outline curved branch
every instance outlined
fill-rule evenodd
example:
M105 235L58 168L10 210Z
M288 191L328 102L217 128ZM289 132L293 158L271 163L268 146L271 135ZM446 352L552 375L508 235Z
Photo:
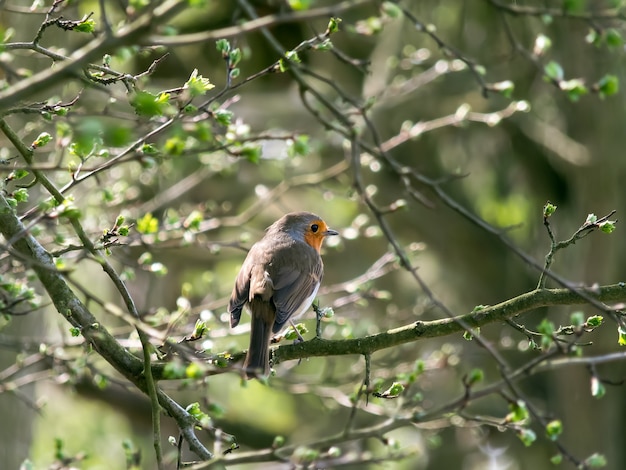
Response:
M46 290L57 310L70 324L79 329L83 336L106 361L144 393L149 392L144 371L144 362L124 348L91 313L70 288L60 272L56 269L53 258L26 229L20 221L2 193L0 191L0 232L8 240L14 240L13 247L27 260L33 260L31 267ZM202 459L212 459L212 453L194 436L194 418L162 391L157 389L159 403L177 422L191 449Z
M155 35L147 38L146 44L153 45L161 45L170 47L185 46L225 38L229 38L256 31L263 28L276 26L281 24L301 22L321 18L327 18L357 7L362 7L368 4L374 4L375 0L347 0L342 2L327 6L300 11L292 11L282 12L278 14L271 14L251 20L235 26L230 26L210 31L204 31L195 33L181 34L171 36Z
M151 14L146 13L130 24L120 30L117 35L104 35L92 42L77 50L66 60L57 64L54 68L44 70L26 79L21 80L14 85L0 92L0 110L5 109L26 98L32 96L32 91L36 90L40 93L59 83L61 78L73 75L88 63L121 46L137 40L147 34L158 25L165 22L188 6L186 2L178 0L169 0L155 9Z
M622 20L626 18L621 8L610 8L602 10L583 12L579 12L569 11L565 8L560 8L540 7L512 4L506 4L498 0L487 0L495 8L513 16L525 16L538 17L546 15L553 17L558 17L567 18L585 21L604 19L618 19Z
M329 356L357 354L362 355L425 338L441 337L465 331L464 325L475 328L511 318L524 312L538 308L562 305L580 305L588 302L579 292L568 289L542 289L528 292L493 306L488 306L461 316L430 321L418 321L404 326L361 338L334 340L315 339L301 343L281 346L273 350L274 364L285 361L318 356ZM626 282L581 291L598 302L622 302L626 300Z

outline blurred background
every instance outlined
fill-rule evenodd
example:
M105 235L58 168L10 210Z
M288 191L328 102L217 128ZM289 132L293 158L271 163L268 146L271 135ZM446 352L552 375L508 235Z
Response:
M526 2L529 14L513 14L497 2L424 1L393 4L317 1L301 12L321 12L270 26L269 33L287 51L325 31L330 15L344 20L331 40L337 52L310 49L299 54L306 83L362 129L362 141L370 145L405 138L388 152L398 162L434 180L442 179L445 192L471 213L501 230L541 265L550 245L541 213L547 200L559 207L551 223L557 239L567 239L593 213L602 216L615 209L620 220L624 204L624 93L603 97L590 88L608 73L623 78L622 22L605 14L616 2L574 2L568 19L544 10L544 2ZM156 157L137 155L73 188L71 193L94 240L122 214L137 227L148 213L160 223L157 234L133 232L110 252L148 323L166 325L173 336L188 336L199 317L211 328L201 346L208 353L245 349L248 341L248 317L232 332L224 309L246 249L263 236L263 230L287 211L315 211L341 234L322 250L326 270L319 305L335 310L322 324L323 338L356 338L421 321L446 317L399 265L387 240L356 188L346 139L332 130L337 120L315 100L304 106L299 85L291 73L266 73L223 94L211 109L232 111L230 124L183 119L150 141L161 151ZM484 370L486 384L500 380L499 368L487 350L458 336L421 340L372 355L372 381L381 380L387 386L422 362L426 370L396 401L372 398L351 416L352 398L365 378L363 357L327 357L279 364L268 386L227 373L199 381L162 381L162 386L183 405L199 401L219 428L235 436L243 450L271 447L276 435L303 446L352 426L368 427L411 410L429 412L463 395L462 377L476 367ZM55 438L61 439L67 453L86 452L82 468L125 468L123 441L142 452L143 468L153 468L149 403L143 395L121 383L103 361L77 347L62 319L49 306L26 316L13 318L0 334L0 364L3 370L37 353L40 342L55 346L23 376L33 378L16 393L0 393L0 460L13 469L29 456L39 469L54 461ZM380 208L394 208L384 218L430 290L456 315L468 313L477 305L492 305L536 288L539 274L495 237L449 207L426 185L414 187L424 202L417 201L385 163L364 151L359 169L365 191ZM389 468L547 469L557 449L537 427L538 442L527 448L511 430L444 414L435 420L390 431L386 442L373 438L342 445L347 469L350 457L388 460ZM179 44L176 39L239 25L244 31L250 7L258 16L291 14L286 2L220 2L208 0L201 8L188 8L136 44L112 52L111 68L137 75L168 53L141 87L154 93L182 86L195 68L221 91L227 84L224 62L212 39ZM591 374L582 365L536 374L518 383L526 399L548 418L559 418L565 427L560 442L579 459L601 452L616 470L624 460L624 363L600 364L595 373L611 382L602 400L591 396ZM159 121L135 116L122 85L87 88L75 79L40 93L67 102L82 89L78 106L52 122L19 113L8 118L27 143L45 130L55 136L55 148L37 151L38 159L65 169L75 157L62 140L99 137L112 154L155 128ZM624 241L620 225L612 236L596 232L558 254L552 269L573 283L606 285L624 280ZM280 59L262 30L228 35L232 47L243 51L238 84ZM528 348L528 338L506 325L494 323L481 331L514 369L541 354ZM59 258L75 268L69 278L102 300L123 306L101 268L71 252ZM3 3L0 19L4 31L15 28L10 42L31 41L45 16L26 13L28 2ZM557 325L568 323L571 312L598 313L590 306L533 310L515 320L533 330L546 316ZM610 322L584 338L583 355L601 355L618 350L615 325ZM38 236L52 252L72 244L75 235L57 220L38 222ZM545 78L544 65L558 62L566 79L584 79L590 92L575 99ZM467 416L503 419L509 411L507 400L495 394L468 404ZM7 70L44 70L51 62L26 51L15 51L5 68L5 87L19 80ZM43 36L42 45L70 52L90 38L50 28ZM126 323L105 313L94 301L94 313L133 348L138 338ZM62 15L76 19L91 11L100 25L99 2L74 2ZM513 81L511 93L484 93L483 84ZM368 104L375 135L356 114L354 104ZM237 468L292 468L293 462L245 465ZM69 171L49 172L58 187L71 180ZM117 2L109 7L112 24L126 17ZM407 140L405 132L422 122L425 131ZM537 52L537 36L549 37L551 47ZM164 417L164 443L177 428ZM313 311L305 319L311 339L316 331ZM3 159L16 152L3 140ZM621 39L607 42L607 30Z

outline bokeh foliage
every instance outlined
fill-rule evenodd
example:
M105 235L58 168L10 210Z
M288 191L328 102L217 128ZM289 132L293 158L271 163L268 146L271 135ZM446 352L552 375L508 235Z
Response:
M617 468L624 461L621 377L624 371L622 318L624 244L615 221L623 210L623 32L622 1L507 2L247 1L82 2L56 1L3 3L0 105L2 204L0 270L1 346L0 396L5 444L1 460L13 468L29 457L37 469L60 464L89 468L152 468L162 453L164 469L198 458L179 435L186 421L221 465L373 468L384 461L394 468L551 468L555 465ZM324 248L325 276L319 299L322 339L295 346L284 340L275 352L276 374L266 383L242 382L237 369L248 339L247 324L230 331L225 306L246 249L283 213L294 210L316 211L342 235ZM75 319L80 312L60 311L44 273L58 274L111 338L138 362L103 353L102 338ZM172 406L158 391L172 397L184 410L160 418L162 451L152 449L158 404ZM48 259L21 247L32 236L52 257ZM307 340L316 336L314 313L304 321ZM11 231L11 221L20 222L23 230ZM546 254L551 271L542 276Z

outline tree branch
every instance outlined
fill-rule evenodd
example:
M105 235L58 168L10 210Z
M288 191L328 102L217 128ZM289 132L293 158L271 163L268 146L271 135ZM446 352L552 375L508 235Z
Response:
M22 80L0 92L0 110L6 109L24 99L31 96L35 89L39 94L54 85L62 82L61 78L73 75L88 63L121 46L138 40L146 35L158 25L165 22L188 6L186 2L178 0L170 0L155 8L152 13L143 14L132 23L122 28L117 35L105 35L77 50L64 61L59 63L53 68L44 70L26 79Z
M528 292L493 306L485 307L461 316L430 321L421 321L362 338L334 340L326 340L317 338L301 343L281 346L273 350L274 365L286 361L310 357L358 354L363 355L420 339L446 336L465 331L464 326L475 328L508 319L520 314L537 308L564 305L578 305L588 303L578 292L567 289L543 289ZM601 287L585 289L585 294L599 302L622 302L626 300L626 282Z
M79 329L83 336L105 360L143 392L147 393L148 389L144 372L144 362L122 347L112 335L96 319L70 288L60 272L56 269L53 258L26 229L20 221L2 193L0 191L0 231L7 240L13 240L15 250L32 262L31 267L46 290L57 310L70 324ZM195 420L179 405L157 387L157 394L160 405L176 420L190 447L198 456L204 459L212 458L211 452L195 437L193 424Z

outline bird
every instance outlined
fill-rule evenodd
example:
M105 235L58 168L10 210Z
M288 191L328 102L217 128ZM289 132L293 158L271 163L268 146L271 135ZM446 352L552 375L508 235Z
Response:
M324 239L328 236L338 235L337 231L330 229L324 220L317 215L310 212L293 212L285 215L268 227L263 238L254 244L249 251L236 278L232 293L228 305L228 312L232 329L239 324L243 307L247 305L251 318L250 344L242 367L246 379L268 377L270 372L269 359L269 347L272 334L277 334L288 324L300 316L310 307L318 291L323 275L323 264L320 251Z

